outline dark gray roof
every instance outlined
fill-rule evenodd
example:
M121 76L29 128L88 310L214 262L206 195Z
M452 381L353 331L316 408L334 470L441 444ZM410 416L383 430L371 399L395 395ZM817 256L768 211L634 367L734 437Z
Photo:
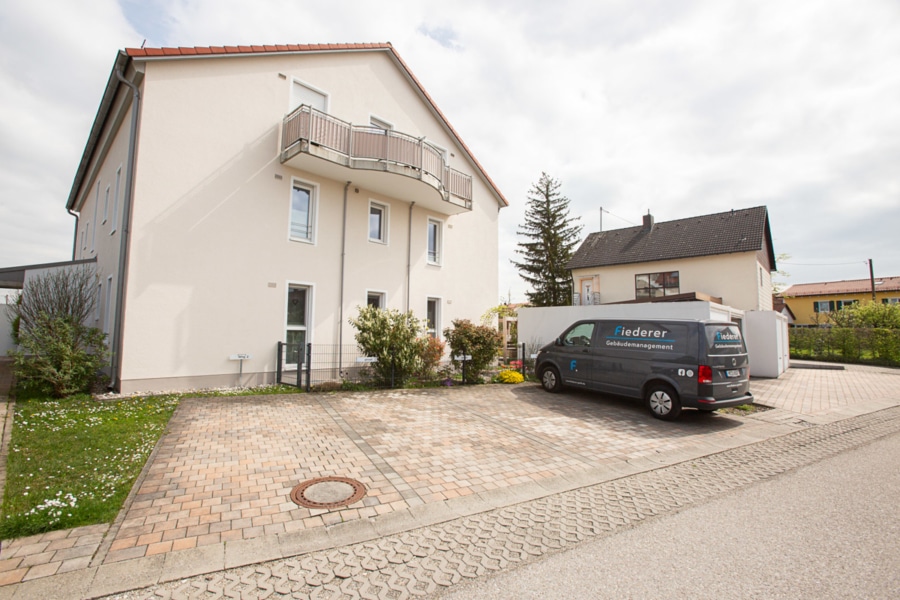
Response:
M658 261L734 253L755 252L767 247L771 272L776 269L770 229L766 206L750 208L657 223L649 231L642 226L593 233L589 234L568 263L567 268L572 269Z

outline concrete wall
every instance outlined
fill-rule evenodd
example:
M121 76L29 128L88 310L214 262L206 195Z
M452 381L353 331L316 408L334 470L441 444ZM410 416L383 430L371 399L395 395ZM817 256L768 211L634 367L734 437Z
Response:
M9 350L15 349L15 346L11 337L11 327L8 319L9 315L9 305L0 302L0 358L6 357Z

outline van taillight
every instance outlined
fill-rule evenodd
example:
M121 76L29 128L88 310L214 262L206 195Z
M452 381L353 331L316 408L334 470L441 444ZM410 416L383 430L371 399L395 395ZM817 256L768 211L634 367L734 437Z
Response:
M698 384L708 384L712 383L712 370L711 366L704 365L700 365L698 369Z

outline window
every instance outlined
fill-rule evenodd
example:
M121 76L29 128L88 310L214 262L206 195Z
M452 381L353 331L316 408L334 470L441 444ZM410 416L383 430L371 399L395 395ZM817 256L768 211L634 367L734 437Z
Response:
M112 277L111 275L107 277L107 284L104 303L103 316L103 332L107 334L110 332L110 315L112 295Z
M294 365L301 363L305 352L305 348L308 341L309 305L310 287L295 285L288 285L288 292L286 314L286 335L285 339L288 346L286 353L286 363Z
M428 335L433 338L438 339L440 335L440 298L427 298L426 315L426 330Z
M110 235L114 234L116 232L118 220L118 211L120 190L121 174L121 166L116 170L115 183L115 192L113 200L113 211Z
M370 200L369 207L369 228L368 237L369 241L377 242L387 244L387 232L388 206Z
M883 304L900 304L900 297L896 297L898 298L883 298L882 301Z
M393 131L393 125L383 120L373 116L370 119L370 126L385 131Z
M292 187L290 222L290 239L310 242L314 242L315 204L314 188L295 181Z
M635 276L635 299L660 297L680 294L679 271L672 271L672 272L641 274Z
M591 322L587 323L582 323L577 325L567 332L563 337L563 344L567 346L590 346L595 326L595 323Z
M427 247L428 255L427 260L429 264L440 265L442 261L442 222L436 219L428 218L427 243Z
M96 226L97 221L99 206L100 184L98 181L95 196L93 219L94 227L92 231L91 240L91 252L95 252Z
M813 304L814 312L816 313L827 312L832 312L835 308L835 301L815 301Z
M837 310L841 310L844 308L849 308L854 305L858 304L858 300L850 300L840 301L840 300L836 302L836 306Z
M307 105L322 112L327 112L327 94L307 84L294 80L292 88L291 107L291 111L301 105Z
M105 191L105 197L103 213L102 224L106 224L108 220L109 203L110 191L110 187L108 184Z
M103 305L103 295L102 291L103 287L102 281L98 283L97 290L96 302L95 313L95 321L99 323L101 316L101 309Z
M385 302L386 294L383 292L378 292L368 291L367 294L367 306L373 307L379 309L384 309L386 306L386 300Z

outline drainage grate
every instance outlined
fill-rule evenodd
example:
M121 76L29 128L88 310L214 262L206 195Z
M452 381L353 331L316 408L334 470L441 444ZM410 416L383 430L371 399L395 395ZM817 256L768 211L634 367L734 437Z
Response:
M341 477L323 477L304 482L293 488L290 494L291 500L298 505L308 508L328 509L351 505L364 497L366 493L366 487L360 482L352 479Z

